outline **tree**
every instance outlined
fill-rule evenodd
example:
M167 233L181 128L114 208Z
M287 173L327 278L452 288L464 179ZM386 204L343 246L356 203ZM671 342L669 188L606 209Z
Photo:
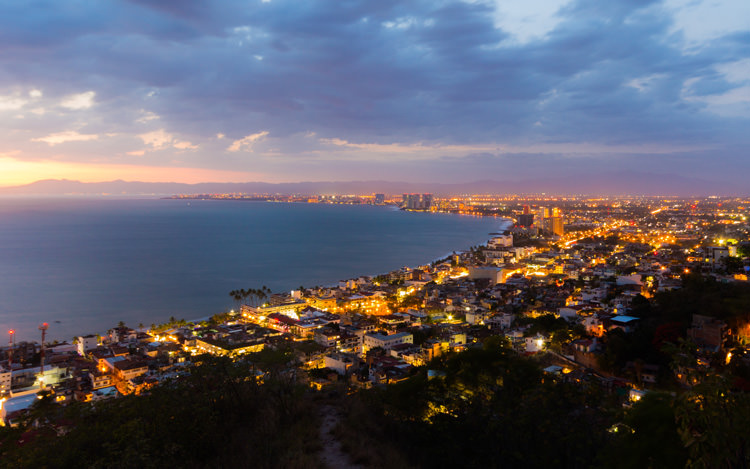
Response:
M635 317L642 318L648 317L651 315L652 311L651 303L647 298L640 294L639 294L632 298L630 309L630 314Z
M728 273L740 273L744 271L744 265L742 260L740 257L728 256L722 258L721 261L722 264Z
M614 425L610 430L614 437L612 441L601 457L604 466L615 468L628 468L639 467L680 468L684 467L687 459L687 452L678 433L673 406L673 400L670 395L655 393L649 393L640 400L627 412L623 421Z
M706 380L691 391L680 395L675 404L675 413L680 436L689 456L687 467L704 468L730 468L750 466L750 426L746 425L750 418L750 395L731 391L728 380L722 377L713 377Z

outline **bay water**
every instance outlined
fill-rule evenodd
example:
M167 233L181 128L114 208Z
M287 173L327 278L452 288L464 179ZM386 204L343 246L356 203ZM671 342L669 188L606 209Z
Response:
M228 310L236 305L228 291L266 286L275 292L289 291L300 286L332 285L344 279L383 273L405 266L417 266L487 241L489 233L502 228L503 220L455 215L398 211L394 207L260 202L223 200L74 198L1 198L0 203L0 333L7 338L7 330L16 329L16 341L39 340L38 324L49 322L48 338L69 341L76 335L104 332L121 321L132 327L162 323L170 317L192 320Z

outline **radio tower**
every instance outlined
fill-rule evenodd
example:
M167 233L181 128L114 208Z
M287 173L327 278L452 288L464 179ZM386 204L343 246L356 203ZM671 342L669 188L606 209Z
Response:
M46 322L39 326L39 330L43 331L42 332L41 339L41 349L40 354L41 358L40 365L41 363L40 372L40 386L43 390L44 386L44 379L43 375L44 369L45 347L45 341L46 331L48 328L48 324Z
M14 350L14 337L15 331L12 329L8 331L9 333L9 351L8 366L12 371L13 348Z

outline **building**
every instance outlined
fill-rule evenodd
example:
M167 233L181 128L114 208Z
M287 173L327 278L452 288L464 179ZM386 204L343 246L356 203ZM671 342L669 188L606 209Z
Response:
M10 399L0 403L0 419L4 426L17 426L18 422L16 418L25 411L30 408L37 399L37 395L33 393L10 398Z
M396 345L406 343L413 344L413 335L407 332L395 333L397 334L386 335L378 333L369 333L364 335L364 351L366 351L378 347L385 349L389 349Z
M10 393L11 387L11 378L12 374L9 369L0 368L0 396Z
M385 195L383 194L375 194L374 199L374 203L377 205L383 205L385 202Z
M359 366L359 358L353 354L338 353L324 356L324 366L333 370L340 375L348 375L351 371Z
M513 234L507 231L500 233L491 233L492 238L488 242L488 248L513 247Z
M77 349L80 356L85 356L88 351L93 349L98 346L99 338L95 335L77 336Z
M492 266L468 266L468 278L472 280L483 279L489 279L491 285L503 283L508 275L513 271L505 268Z
M402 194L402 208L409 210L430 210L433 203L433 194L422 194L413 193L409 194Z
M529 213L525 213L518 216L518 220L517 224L522 227L528 228L529 227L533 224L534 220L534 214Z
M129 360L121 360L114 363L115 375L122 380L125 381L135 378L148 372L148 365L144 362L133 360Z
M263 350L265 344L262 339L257 339L245 341L238 343L232 343L228 341L205 338L197 338L195 348L200 353L207 353L218 356L236 356Z
M717 351L721 349L728 337L729 331L727 324L723 321L703 315L693 314L692 321L692 326L687 331L688 337L694 341L699 346L705 347Z
M544 219L544 229L555 235L560 236L564 235L564 225L563 218L559 216L555 216Z

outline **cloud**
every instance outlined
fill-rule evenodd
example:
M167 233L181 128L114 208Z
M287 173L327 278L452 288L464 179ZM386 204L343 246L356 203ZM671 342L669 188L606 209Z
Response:
M194 150L199 147L187 141L182 141L175 138L172 134L168 133L163 129L158 130L138 135L138 137L142 140L144 144L152 146L155 150L161 150L172 147L181 150Z
M76 131L64 131L62 132L54 133L46 136L32 139L32 141L44 142L51 146L69 142L98 140L99 136L95 134L81 134Z
M79 110L88 109L94 106L94 99L97 94L93 91L89 91L77 94L73 94L65 97L61 102L60 105L65 108L73 110Z
M36 10L19 1L0 16L0 39L3 45L0 108L10 118L0 121L0 137L15 147L31 135L48 135L71 125L72 110L84 110L88 134L120 136L106 139L113 158L123 157L135 140L160 151L149 156L166 165L173 160L188 160L197 167L257 169L264 165L290 178L306 178L305 159L330 178L361 174L365 164L384 165L383 161L420 164L431 158L435 165L430 174L449 178L458 173L441 157L530 151L594 154L604 162L637 161L628 155L652 149L661 156L690 149L711 149L714 161L726 167L742 164L742 151L750 142L750 107L747 82L750 39L746 1L738 0L532 0L512 5L505 1L424 0L338 3L322 0L308 0L302 9L287 2L201 1L169 2L135 1L100 3L88 9L69 9L61 1ZM701 162L688 158L670 167L675 171L696 171ZM239 162L232 153L255 150L256 158ZM362 165L344 174L345 158L355 159ZM274 163L263 156L271 153L263 139L273 142ZM69 159L94 157L78 150ZM250 136L247 129L265 129Z
M241 139L233 141L231 145L226 150L230 152L247 151L251 151L253 145L257 142L261 140L270 133L267 131L262 131L257 133L245 136Z
M28 100L24 99L17 95L10 95L8 96L0 96L0 111L8 111L19 110L25 106Z
M172 146L177 149L186 150L191 149L189 150L194 150L198 148L198 146L186 141L173 141Z
M135 121L138 123L146 123L153 120L157 120L161 117L154 113L149 111L141 110L141 116Z

